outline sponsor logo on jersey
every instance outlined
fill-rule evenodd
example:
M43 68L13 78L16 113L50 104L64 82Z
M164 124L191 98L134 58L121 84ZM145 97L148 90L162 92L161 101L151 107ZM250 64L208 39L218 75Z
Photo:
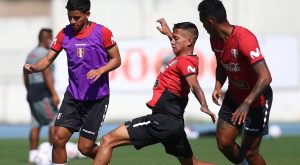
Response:
M234 58L238 58L238 53L239 53L237 49L231 49L231 54Z
M247 82L243 81L241 81L231 80L231 83L236 87L242 89L249 89L249 86Z
M240 67L239 63L231 63L227 64L221 63L224 68L228 71L233 72L240 72Z
M189 73L194 73L196 70L196 68L191 66L189 66L188 65L187 70Z
M259 49L257 48L256 47L256 51L250 51L250 55L252 59L254 59L258 57L259 57L260 53Z
M80 59L81 58L84 56L84 48L77 48L77 55Z
M79 43L74 45L77 47L84 47L88 45L85 43Z

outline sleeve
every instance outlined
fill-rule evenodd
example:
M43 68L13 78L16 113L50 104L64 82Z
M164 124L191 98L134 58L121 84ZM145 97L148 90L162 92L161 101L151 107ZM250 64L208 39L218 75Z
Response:
M107 28L103 26L102 29L102 35L103 39L102 37L104 47L106 48L104 49L109 49L116 45L116 42L111 31Z
M198 67L197 63L190 61L192 60L185 59L183 59L179 61L177 65L177 68L181 76L182 75L183 77L187 77L193 75L197 75L198 73Z
M63 51L62 50L62 44L64 36L64 29L62 29L57 35L55 39L53 41L51 47L51 49L57 52Z
M245 56L248 60L250 64L254 64L254 63L263 59L263 55L261 53L258 42L255 36L250 32L249 32L244 35L246 36L241 37L239 43L239 50L241 53L241 55Z

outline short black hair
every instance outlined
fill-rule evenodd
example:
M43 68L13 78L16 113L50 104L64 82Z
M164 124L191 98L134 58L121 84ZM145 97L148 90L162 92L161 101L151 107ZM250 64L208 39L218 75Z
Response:
M91 11L90 10L91 5L90 0L68 0L66 7L67 10L69 11L78 10L84 13L89 12L87 11Z
M199 17L200 15L200 20L202 20L206 18L213 18L218 22L222 22L227 21L227 17L226 10L222 2L223 1L217 0L204 0L198 5Z
M179 29L186 30L192 33L195 37L196 40L198 37L198 30L197 26L193 23L189 22L180 22L182 23L178 23L174 24L173 31L176 29Z
M42 28L39 32L38 38L40 42L41 41L43 37L43 33L45 32L50 34L51 36L52 34L52 29L48 28Z

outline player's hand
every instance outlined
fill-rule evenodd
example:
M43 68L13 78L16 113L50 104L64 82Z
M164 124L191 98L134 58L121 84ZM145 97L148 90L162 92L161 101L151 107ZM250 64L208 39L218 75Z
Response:
M245 123L246 118L249 110L250 105L248 103L244 102L236 109L236 111L231 115L233 115L231 119L231 122L232 120L233 124L237 124L240 125L244 123Z
M216 115L208 109L208 107L203 106L199 109L201 109L201 111L207 114L211 117L213 123L215 123L216 119Z
M57 94L53 96L52 97L52 101L55 107L57 107L60 102L60 99L58 95Z
M26 74L32 74L34 71L34 65L30 64L25 64L23 67L23 73Z
M221 102L222 94L222 90L219 88L215 88L212 94L212 99L215 104L220 106L222 101Z
M101 67L97 69L94 69L88 72L86 76L87 76L87 79L90 79L94 81L94 82L99 79L103 72L102 68Z
M163 34L168 36L168 37L172 36L172 33L165 19L163 18L158 19L157 21L160 25L161 26L157 26L157 29Z

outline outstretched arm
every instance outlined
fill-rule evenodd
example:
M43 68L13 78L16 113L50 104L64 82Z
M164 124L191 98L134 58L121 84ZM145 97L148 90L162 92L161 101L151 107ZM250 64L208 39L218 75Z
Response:
M44 70L52 64L55 59L58 55L58 53L52 50L49 50L46 56L44 57L35 64L26 64L23 66L23 70L24 74L29 74L37 72L40 72Z
M121 65L121 59L118 47L117 45L116 45L111 48L107 50L109 57L110 57L110 61L105 65L97 69L94 69L88 72L87 74L87 78L89 79L93 79L95 82L103 73L107 73L117 68Z
M255 72L258 76L258 78L255 85L252 90L242 103L233 114L232 119L233 123L236 123L241 124L245 122L249 109L250 106L253 102L256 99L261 95L266 87L269 86L272 80L272 78L269 70L266 64L265 60L261 60L253 65L253 68Z
M186 77L186 80L192 92L198 101L201 105L201 111L209 115L214 123L216 120L216 115L209 110L205 97L205 96L198 82L197 75L193 75Z
M156 21L161 24L159 25L161 26L157 26L157 29L163 34L167 36L168 36L169 40L171 41L173 37L172 36L172 32L169 27L165 19L163 18L161 18Z

